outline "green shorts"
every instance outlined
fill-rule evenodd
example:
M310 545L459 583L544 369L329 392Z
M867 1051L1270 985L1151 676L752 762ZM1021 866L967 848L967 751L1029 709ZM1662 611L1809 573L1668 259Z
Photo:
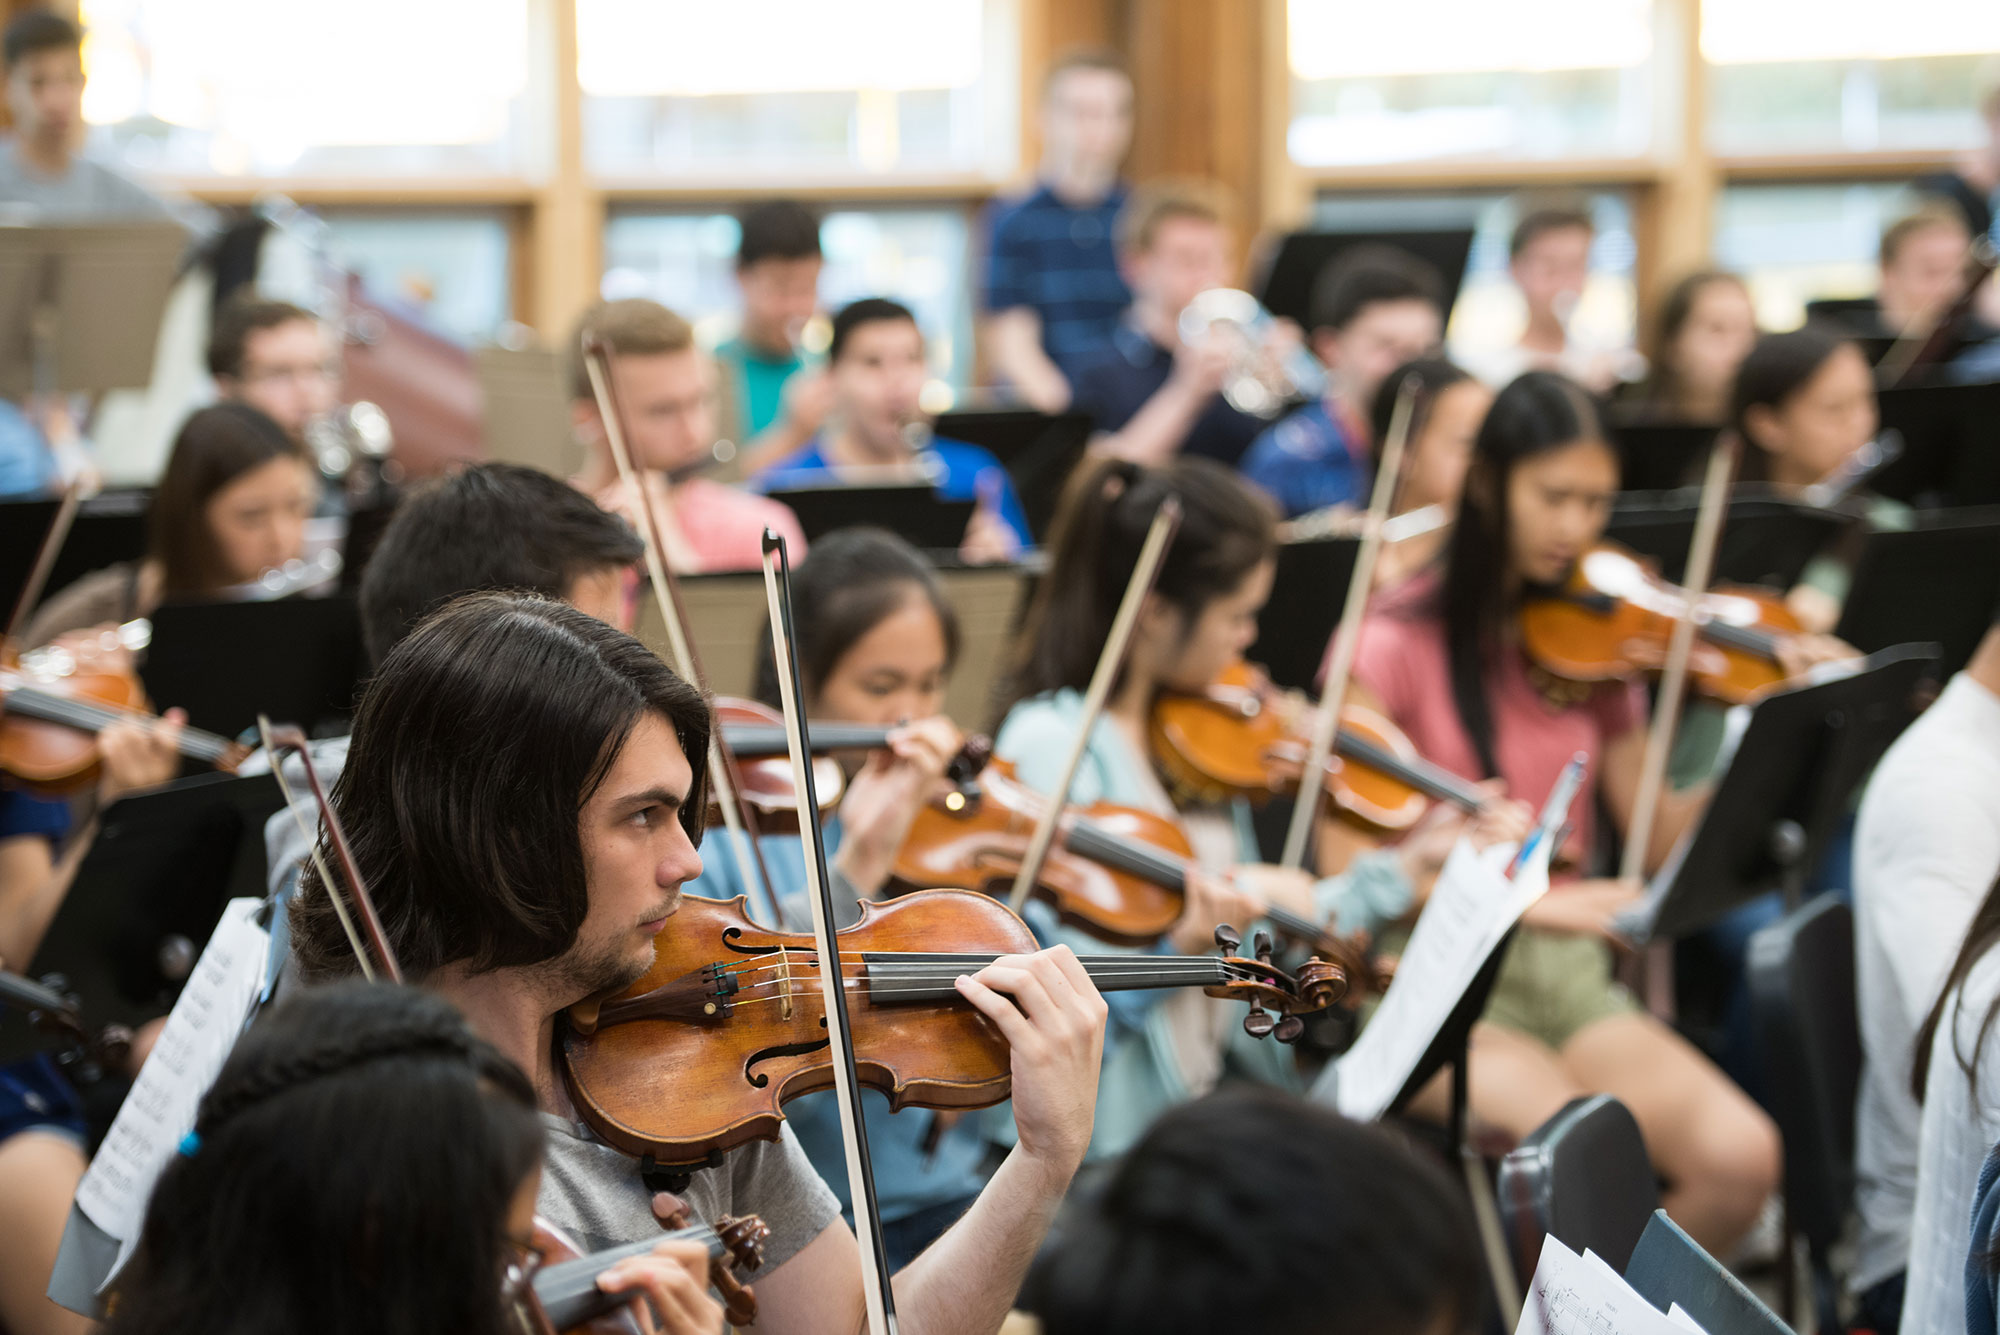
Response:
M1525 1035L1557 1051L1583 1029L1600 1020L1641 1011L1628 989L1614 979L1611 947L1593 937L1540 931L1524 926L1516 931L1482 1020ZM1380 948L1384 953L1399 954L1408 941L1409 929L1400 927L1383 932Z

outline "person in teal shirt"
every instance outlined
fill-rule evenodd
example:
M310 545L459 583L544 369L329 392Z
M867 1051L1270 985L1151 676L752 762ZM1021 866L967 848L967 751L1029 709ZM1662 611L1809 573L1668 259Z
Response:
M1014 764L1020 781L1047 792L1058 784L1083 715L1083 695L1153 517L1169 497L1183 507L1179 532L1140 611L1120 681L1092 730L1069 800L1134 805L1177 820L1190 838L1201 873L1190 877L1183 920L1160 941L1135 948L1084 940L1049 916L1029 915L1041 941L1096 953L1198 954L1211 952L1215 925L1226 922L1248 934L1268 905L1279 905L1343 931L1376 928L1401 916L1442 863L1463 822L1457 818L1431 820L1397 849L1363 854L1339 875L1322 878L1261 863L1242 803L1206 808L1168 792L1150 759L1149 720L1161 691L1203 689L1248 650L1273 579L1277 518L1269 502L1225 466L1186 455L1156 470L1107 457L1076 481L1054 527L1051 553L1005 694L1010 702L995 738L995 755ZM1245 1036L1238 1013L1195 992L1132 991L1107 994L1110 1013L1096 1122L1087 1164L1128 1151L1162 1112L1232 1077L1299 1089L1289 1048Z
M818 283L823 265L818 218L795 200L768 200L749 209L739 219L740 239L734 268L742 303L737 335L717 346L722 437L736 443L742 472L748 474L804 445L820 428L830 405L831 388L824 368L808 365L801 346L805 328L818 310Z
M824 827L838 927L853 923L862 899L880 898L915 815L942 785L944 770L963 745L960 731L940 710L959 643L957 619L926 560L903 540L880 529L849 529L830 534L792 571L796 651L800 662L806 715L814 721L894 725L887 747L862 757L845 757L848 780L838 813ZM968 1209L987 1179L989 1148L977 1121L915 1108L891 1115L885 1098L871 1093L865 1099L870 1149L891 1268L900 1269ZM813 1163L851 1214L837 1105L832 1093L817 1093L788 1104L786 1114ZM797 835L766 835L761 844L782 924L797 931L812 927L801 839ZM718 832L703 844L703 874L685 888L690 894L721 899L747 893L753 918L770 916L762 887L745 886L745 868L728 836ZM775 707L779 689L767 646L759 673L758 696Z

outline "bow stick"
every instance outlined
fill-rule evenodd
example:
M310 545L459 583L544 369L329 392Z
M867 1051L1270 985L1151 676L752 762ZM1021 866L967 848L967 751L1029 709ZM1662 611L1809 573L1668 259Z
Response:
M794 776L802 803L800 827L814 938L820 961L839 961L835 921L803 703L803 683L793 647L794 635L788 554L784 540L767 527L763 540L763 567L776 672ZM894 1301L856 1071L851 1021L841 968L824 967L817 970L825 1011L849 1186L859 1246L869 1335L894 1335L896 1324Z
M636 495L645 531L645 556L649 579L679 673L706 696L711 696L698 654L687 631L685 611L676 577L666 562L662 531L649 489L634 465L623 430L621 410L610 378L610 346L594 332L586 331L582 340L583 359L621 485ZM770 923L782 922L774 886L764 862L755 815L741 796L743 788L735 757L718 726L710 731L708 769L743 884L762 888Z
M1418 386L1416 376L1406 376L1400 385L1374 483L1373 492L1341 617L1334 631L1332 657L1317 710L1306 763L1279 865L1291 868L1303 867L1308 838L1324 786L1325 771L1333 752L1342 707L1358 643L1361 619L1384 538L1384 523L1398 487Z
M1059 782L1047 796L1009 895L1009 908L1020 914L1044 867L1092 731L1124 662L1141 606L1154 587L1167 554L1178 531L1182 513L1178 498L1168 497L1155 513L1090 681L1079 722Z
M80 482L73 479L64 488L58 508L44 537L28 578L22 589L0 641L13 644L25 629L30 613L38 603L75 518L82 499Z

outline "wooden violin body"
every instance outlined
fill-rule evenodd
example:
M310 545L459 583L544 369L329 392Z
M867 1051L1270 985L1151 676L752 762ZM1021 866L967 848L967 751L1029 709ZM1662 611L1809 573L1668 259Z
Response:
M1606 544L1584 554L1561 592L1525 601L1520 616L1523 648L1531 660L1559 679L1586 684L1620 679L1662 667L1675 624L1693 611L1697 632L1688 662L1688 674L1699 692L1729 704L1745 703L1782 684L1787 677L1776 656L1780 641L1801 629L1779 598L1763 590L1719 585L1695 603L1684 590L1658 579L1629 551Z
M1036 883L1037 894L1052 903L1061 919L1108 941L1141 945L1158 940L1180 919L1185 901L1184 884L1172 875L1147 874L1147 868L1117 865L1115 848L1107 858L1106 844L1142 845L1184 860L1193 856L1184 834L1172 820L1141 810L1102 802L1065 811L1056 841ZM917 816L891 870L891 882L898 891L952 886L1001 897L1019 870L1045 799L1015 779L1012 764L995 760L988 765L975 783L930 802Z
M780 740L776 749L736 746L737 733L773 730L782 738L783 718L778 712L758 702L732 697L718 697L713 704L714 726L722 730L736 758L742 801L755 812L757 827L761 833L797 833L799 804L791 765ZM814 781L825 813L836 808L844 787L844 775L838 763L826 754L814 757ZM712 827L725 823L720 801L711 795L707 823Z
M657 940L655 965L631 987L596 1006L574 1008L561 1043L565 1078L578 1115L608 1144L668 1167L700 1167L752 1139L777 1139L785 1102L834 1083L816 949L809 934L774 931L748 920L741 899L726 902L687 897ZM1002 904L982 894L944 888L863 905L859 921L838 934L860 1082L885 1094L893 1108L979 1109L1009 1097L1009 1049L996 1027L957 993L954 981L1005 954L1031 954L1038 946L1026 926ZM1291 976L1258 959L1132 955L1084 958L1083 965L1101 989L1199 985L1211 995L1250 1002L1246 1028L1295 1037L1299 1014L1329 1005L1346 987L1338 968L1313 960Z
M1249 664L1238 661L1201 693L1163 693L1150 720L1154 757L1172 788L1192 801L1215 802L1243 796L1254 800L1295 792L1308 747L1266 681ZM1361 706L1345 705L1326 775L1325 798L1331 813L1368 831L1395 833L1412 827L1436 797L1474 810L1485 796L1471 785L1421 760L1410 740L1387 719Z
M32 790L60 796L94 784L100 771L96 734L114 721L146 723L152 720L141 683L129 672L86 670L52 677L27 673L11 658L0 664L0 772ZM222 738L187 728L180 742L181 753L231 772L247 753L247 748Z

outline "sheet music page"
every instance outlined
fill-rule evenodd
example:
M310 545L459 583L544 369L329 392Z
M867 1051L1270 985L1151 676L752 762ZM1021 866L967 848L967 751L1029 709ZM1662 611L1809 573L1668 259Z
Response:
M1370 1122L1385 1113L1502 937L1548 886L1548 845L1546 841L1511 882L1503 873L1514 853L1512 844L1478 851L1462 839L1445 863L1396 968L1395 977L1380 1007L1347 1054L1321 1074L1311 1092L1316 1099L1332 1102L1343 1115Z
M1553 1236L1545 1236L1539 1262L1516 1329L1516 1335L1685 1335L1687 1329L1651 1305L1605 1263L1588 1253L1580 1257Z
M255 919L263 901L252 897L230 901L157 1041L80 1184L75 1202L94 1224L121 1243L119 1257L104 1285L117 1276L137 1244L154 1181L193 1125L200 1098L209 1088L237 1039L265 981L269 934Z

